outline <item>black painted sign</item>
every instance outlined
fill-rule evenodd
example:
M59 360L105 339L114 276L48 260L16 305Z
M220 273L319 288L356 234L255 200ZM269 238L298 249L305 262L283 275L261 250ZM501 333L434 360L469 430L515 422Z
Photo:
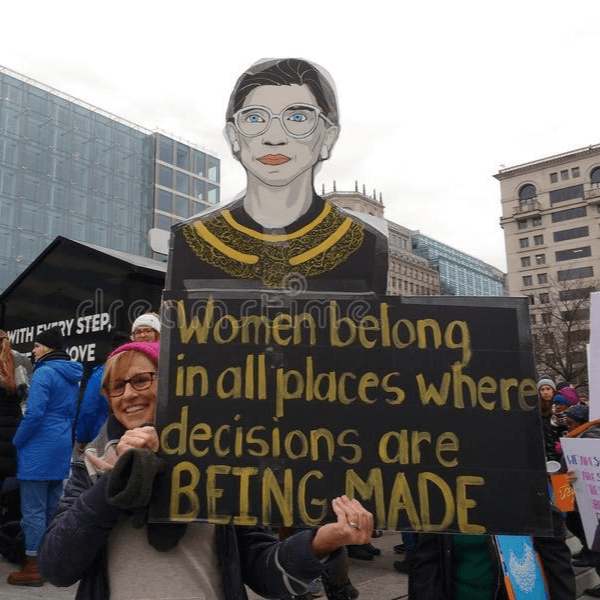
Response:
M274 293L234 298L234 294L166 292L164 297L158 416L162 455L169 464L163 497L152 507L152 520L205 520L216 523L316 526L333 518L328 512L331 499L343 493L358 499L373 512L377 529L487 533L549 534L549 506L540 423L525 300L508 298L447 298L349 297L335 296L305 298Z

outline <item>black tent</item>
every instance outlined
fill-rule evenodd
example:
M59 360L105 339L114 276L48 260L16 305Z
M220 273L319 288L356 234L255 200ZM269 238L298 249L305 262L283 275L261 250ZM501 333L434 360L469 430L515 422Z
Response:
M138 315L151 310L158 311L165 277L166 264L152 259L104 248L58 236L0 296L0 327L8 332L13 348L24 353L30 352L34 336L40 331L54 324L59 324L65 336L65 344L72 357L89 365L103 360L115 331L129 332L132 322Z

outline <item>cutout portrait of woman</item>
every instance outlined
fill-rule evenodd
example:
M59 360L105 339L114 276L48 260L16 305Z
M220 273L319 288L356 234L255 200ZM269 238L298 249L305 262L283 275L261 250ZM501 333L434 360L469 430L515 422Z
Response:
M329 75L319 66L302 59L274 59L259 62L243 73L232 92L226 114L225 134L234 155L247 172L247 187L242 197L230 204L172 228L172 247L167 278L167 289L276 289L297 288L303 290L385 294L387 281L387 238L382 232L319 197L314 191L314 175L321 162L330 158L340 131L336 93Z

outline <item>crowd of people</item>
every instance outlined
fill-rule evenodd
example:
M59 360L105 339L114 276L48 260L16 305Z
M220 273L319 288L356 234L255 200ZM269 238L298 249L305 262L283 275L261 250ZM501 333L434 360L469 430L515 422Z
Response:
M130 334L115 334L108 359L92 369L82 385L83 366L66 354L59 326L42 331L33 341L33 368L26 357L11 349L6 333L0 330L0 479L16 475L19 482L25 553L24 567L10 574L7 581L13 585L42 586L45 579L61 587L79 583L76 599L111 599L189 597L200 587L204 598L245 598L245 584L266 597L305 600L324 594L331 600L352 600L359 594L348 578L348 557L368 561L381 552L370 541L380 533L373 530L372 516L356 501L342 496L332 502L338 521L314 530L280 530L278 536L263 528L147 522L147 508L154 490L159 489L163 468L157 455L158 437L154 425L161 323L154 313L136 318ZM409 599L472 600L508 599L497 548L490 536L407 533L394 550L405 554L405 560L393 563L396 570L409 575ZM554 536L532 540L542 563L551 600L574 600L575 582L573 567L595 567L600 576L600 554L588 548L579 511L563 513L552 506ZM543 377L537 383L546 459L563 463L561 437L600 438L600 420L589 421L589 406L575 387ZM567 529L581 541L581 550L572 556L566 541ZM600 586L585 590L590 597L600 597Z
M156 454L159 440L154 426L160 334L160 323L156 315L143 315L133 323L131 339L115 346L105 363L93 369L82 386L84 393L77 402L84 367L65 352L60 327L44 330L34 340L31 376L21 380L21 364L27 364L24 356L12 350L6 334L0 331L0 385L2 405L0 412L0 433L12 442L5 475L11 477L10 456L17 456L16 473L20 485L22 520L26 557L23 567L8 576L10 585L40 586L47 580L60 587L79 582L76 599L116 599L189 597L239 599L246 597L245 584L267 597L292 598L305 597L321 578L332 598L355 598L358 592L335 596L345 585L350 591L344 547L369 544L373 529L373 516L356 500L342 496L331 501L337 521L313 530L299 530L281 539L263 527L214 526L204 523L148 523L146 510L164 467ZM25 408L21 417L21 401Z

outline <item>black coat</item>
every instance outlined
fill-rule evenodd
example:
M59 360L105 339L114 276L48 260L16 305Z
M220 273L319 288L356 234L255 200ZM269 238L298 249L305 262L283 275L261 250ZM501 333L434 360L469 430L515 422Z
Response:
M0 479L15 476L17 468L16 457L16 450L12 442L12 440L18 427L21 417L20 398L16 393L10 394L4 389L0 387Z
M70 586L80 580L76 600L108 600L110 596L108 579L106 545L108 536L117 522L121 509L107 503L105 497L106 476L101 477L93 484L82 460L77 460L72 463L72 473L63 496L42 541L38 556L40 571L47 580L57 586ZM258 527L239 527L220 525L216 527L216 542L225 600L247 600L244 583L266 598L279 598L287 595L304 593L309 582L321 574L323 566L310 548L314 531L304 530L283 541L278 541L263 529ZM114 421L110 417L107 427Z
M453 552L452 535L444 534L417 534L413 557L414 561L409 577L409 600L454 600L453 579ZM508 600L505 590L497 551L494 545L490 540L490 550L495 570L497 588L493 600Z

